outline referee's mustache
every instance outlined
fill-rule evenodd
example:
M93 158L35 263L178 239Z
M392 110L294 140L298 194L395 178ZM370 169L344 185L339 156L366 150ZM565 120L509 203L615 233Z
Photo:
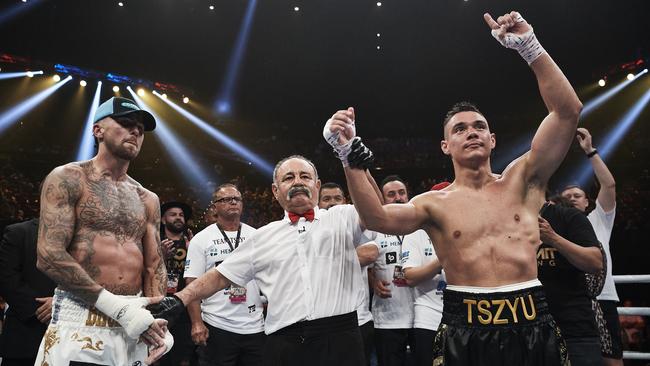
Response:
M311 192L306 186L302 185L297 185L292 187L291 187L287 193L287 199L291 199L293 197L297 194L302 193L306 194L310 199L312 198L312 194Z

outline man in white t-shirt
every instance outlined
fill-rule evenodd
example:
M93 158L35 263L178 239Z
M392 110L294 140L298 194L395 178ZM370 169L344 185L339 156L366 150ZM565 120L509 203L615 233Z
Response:
M414 297L413 290L406 282L401 264L402 247L404 236L376 233L371 238L379 249L379 256L373 267L375 296L372 301L372 309L375 331L375 343L377 352L378 366L404 365L406 361L406 355L407 345L414 351L415 345L413 334L413 313ZM379 184L385 203L405 203L409 200L406 186L403 180L395 175L389 175Z
M593 147L591 134L584 128L578 128L576 139L590 161L600 187L595 203L595 207L587 216L592 225L598 240L602 245L607 257L607 272L604 286L602 292L597 298L603 312L597 312L597 320L601 334L601 349L606 365L610 366L617 365L622 366L622 343L620 335L620 325L616 306L619 301L612 275L612 261L609 244L615 218L616 208L616 200L615 179L599 155L597 149ZM589 207L590 202L584 190L578 186L568 186L562 192L562 196L568 198L575 207L585 213Z
M442 294L446 286L446 282L441 264L437 257L431 240L424 230L419 230L404 237L402 249L402 265L404 269L404 276L408 285L414 288L414 327L413 331L416 346L415 351L415 366L431 366L433 359L433 344L437 330L442 318L443 303ZM439 190L449 185L448 181L436 185L430 190Z
M263 307L259 289L255 281L250 281L243 287L232 285L201 301L200 306L198 301L193 302L187 306L192 324L192 339L194 343L203 346L198 349L200 366L253 366L262 365L265 340L264 330ZM211 269L219 266L239 245L243 243L257 230L252 227L240 222L243 206L242 195L234 184L223 184L216 189L213 195L213 207L217 221L195 235L190 243L184 275L188 284Z

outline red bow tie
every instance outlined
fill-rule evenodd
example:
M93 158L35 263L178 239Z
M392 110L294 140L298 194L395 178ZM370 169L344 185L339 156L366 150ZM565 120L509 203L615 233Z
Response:
M313 221L314 219L315 214L313 209L311 209L306 212L302 214L292 213L294 212L288 212L288 215L290 220L292 224L295 224L301 218L299 217L303 217L308 221Z

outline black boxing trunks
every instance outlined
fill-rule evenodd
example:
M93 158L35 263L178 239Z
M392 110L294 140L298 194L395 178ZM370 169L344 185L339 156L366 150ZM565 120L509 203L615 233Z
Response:
M443 294L443 317L434 341L434 366L443 365L449 366L466 365L478 366L509 365L525 366L540 365L569 365L565 343L557 326L549 312L543 289L538 279L527 282L493 288L466 287L448 285Z

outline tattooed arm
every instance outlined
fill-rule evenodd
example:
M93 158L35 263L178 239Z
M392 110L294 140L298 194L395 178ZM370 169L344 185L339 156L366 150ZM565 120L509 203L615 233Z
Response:
M166 294L166 287L167 275L160 237L160 222L161 220L159 199L153 192L145 191L144 196L144 200L147 218L146 230L142 241L143 247L144 265L143 284L144 296L157 296Z
M37 267L60 286L74 294L89 304L95 303L102 289L67 251L74 234L76 219L75 206L81 195L82 189L82 169L78 166L70 164L55 169L46 177L41 194L41 209L37 248Z

